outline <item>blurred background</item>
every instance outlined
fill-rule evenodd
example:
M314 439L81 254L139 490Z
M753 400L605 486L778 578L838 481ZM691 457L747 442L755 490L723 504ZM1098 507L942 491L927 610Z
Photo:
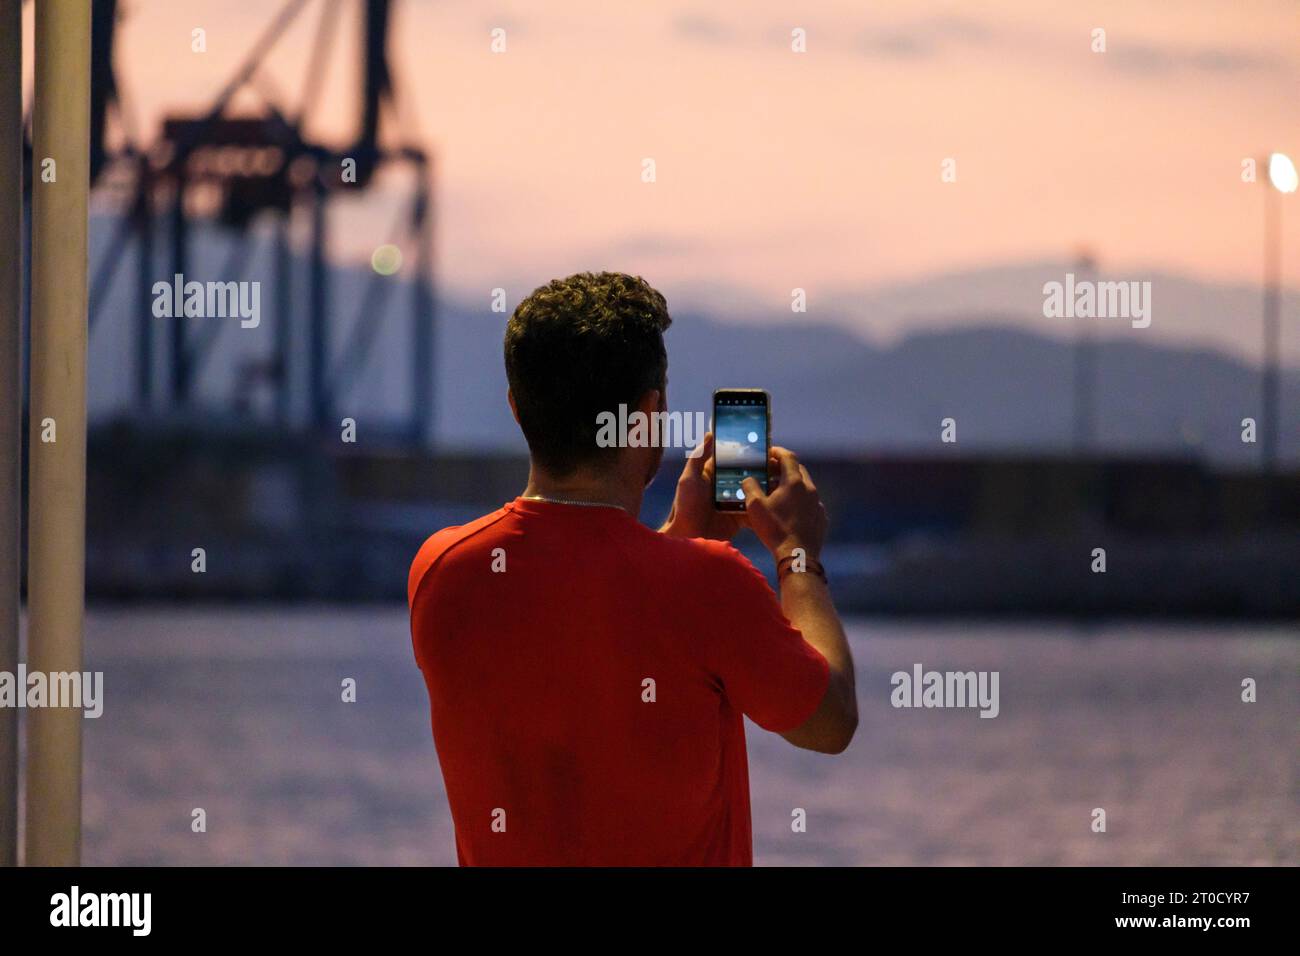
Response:
M454 863L454 846L405 615L406 568L425 536L498 507L524 487L527 451L506 405L500 341L508 312L539 283L581 270L642 274L669 298L670 408L704 412L716 386L764 387L771 393L774 439L807 459L833 519L825 561L859 661L864 724L850 753L828 761L751 731L756 853L759 863L1293 864L1300 860L1300 644L1300 291L1300 199L1272 154L1299 157L1300 12L1292 0L1090 3L1061 8L1027 2L704 6L385 0L94 0L86 666L106 672L105 716L86 723L86 863ZM915 664L1001 671L1002 715L891 709L889 674ZM1149 282L1151 319L1045 317L1044 283L1075 281ZM155 284L257 282L261 319L158 315ZM665 518L682 452L670 451L642 514L652 526ZM790 832L791 807L809 810L809 833ZM1092 808L1107 807L1109 832L1090 831ZM207 809L208 832L190 832L194 807ZM1258 702L1241 701L1244 678L1259 684ZM344 679L357 680L357 702L340 701Z

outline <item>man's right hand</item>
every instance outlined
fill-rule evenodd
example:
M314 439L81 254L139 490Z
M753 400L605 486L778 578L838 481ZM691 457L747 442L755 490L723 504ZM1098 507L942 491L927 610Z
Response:
M841 753L850 743L858 723L854 669L851 652L828 589L820 575L787 572L780 585L783 612L808 643L826 658L829 674L827 689L816 711L803 724L782 734L790 743L802 748L830 754ZM743 483L749 525L778 561L802 547L807 558L818 558L827 529L828 517L808 472L788 449L772 447L774 468L779 474L777 487L768 495L752 477Z
M752 530L778 561L792 553L795 548L802 548L807 558L818 558L826 533L829 518L807 470L788 449L772 445L770 463L775 474L777 485L770 493L766 493L754 478L747 478L742 482L746 510Z

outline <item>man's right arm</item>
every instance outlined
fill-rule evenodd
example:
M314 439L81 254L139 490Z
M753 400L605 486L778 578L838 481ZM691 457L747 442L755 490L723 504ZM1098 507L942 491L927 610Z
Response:
M805 640L822 654L829 666L830 676L826 692L816 711L800 726L782 735L797 747L836 755L847 748L855 732L858 720L853 662L845 633L834 608L828 588L820 576L807 572L786 573L781 583L781 603L785 615L802 634Z
M827 689L817 709L801 725L782 734L792 745L833 755L847 749L858 723L853 661L847 639L825 581L816 573L783 568L780 581L781 604L784 614L810 644L826 659L830 673ZM769 495L751 478L744 482L747 515L752 529L780 565L782 559L796 556L796 548L808 561L818 561L827 526L827 515L806 468L788 450L774 446L771 451L779 469L778 485Z

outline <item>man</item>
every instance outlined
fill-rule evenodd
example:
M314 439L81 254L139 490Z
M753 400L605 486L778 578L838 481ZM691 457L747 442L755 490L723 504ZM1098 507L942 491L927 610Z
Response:
M801 748L834 754L847 748L857 724L852 657L817 561L828 519L808 472L787 449L772 448L773 491L748 478L744 514L719 513L712 508L712 435L683 469L668 522L657 532L637 522L643 490L660 468L660 447L599 447L597 417L624 404L647 415L666 409L667 358L662 335L671 322L663 296L638 277L583 273L542 286L521 302L506 326L505 353L509 403L531 449L528 486L518 499L467 525L444 529L427 540L413 562L408 584L414 652L429 690L432 728L455 825L458 857L463 865L752 865L752 841L743 715ZM727 542L746 522L779 563L780 605L764 577ZM807 570L781 559L803 556Z

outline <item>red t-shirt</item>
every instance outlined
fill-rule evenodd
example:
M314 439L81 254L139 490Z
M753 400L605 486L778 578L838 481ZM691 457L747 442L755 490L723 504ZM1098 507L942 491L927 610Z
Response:
M674 539L647 528L622 509L562 504L521 498L467 525L444 529L427 540L412 563L408 587L414 650L430 696L432 729L455 825L458 856L462 865L752 865L752 839L743 713L766 730L781 732L800 726L818 707L830 679L826 661L787 620L766 580L739 552L723 542Z

